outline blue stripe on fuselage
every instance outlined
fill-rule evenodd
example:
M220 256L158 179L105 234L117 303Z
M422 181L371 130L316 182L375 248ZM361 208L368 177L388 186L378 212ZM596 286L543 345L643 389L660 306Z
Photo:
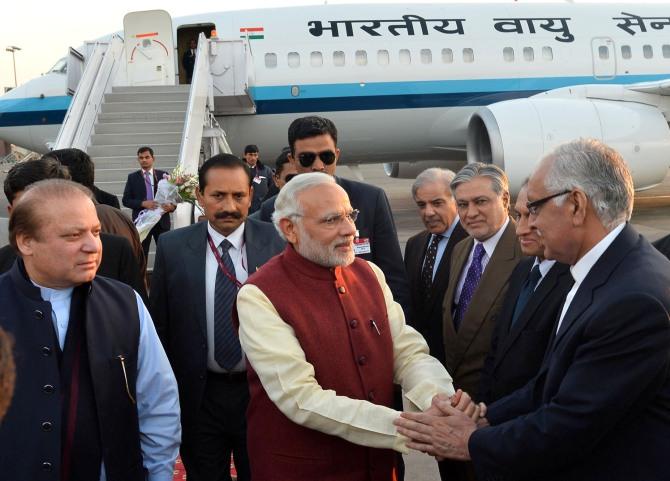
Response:
M507 79L479 79L431 81L288 85L282 86L256 86L251 88L251 95L257 105L257 114L280 114L291 113L418 108L481 106L505 100L527 97L541 92L558 88L583 84L626 84L667 79L670 75L624 75L605 80L598 80L592 77L517 78ZM55 124L61 124L71 100L69 96L0 100L0 127ZM292 87L297 87L299 92L294 92Z

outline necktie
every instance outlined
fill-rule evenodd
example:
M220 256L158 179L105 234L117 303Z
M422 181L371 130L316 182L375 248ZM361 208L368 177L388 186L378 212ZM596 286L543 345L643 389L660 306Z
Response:
M481 262L485 253L485 251L482 243L477 243L474 252L472 261L468 269L457 307L453 318L455 330L458 331L462 320L480 280L482 273L482 267Z
M521 289L514 310L510 330L514 327L525 307L532 296L537 285L542 276L540 271L539 264L536 264L532 269Z
M154 199L154 195L153 190L151 179L151 173L148 171L144 173L145 178L146 196L146 200L152 200Z
M424 298L426 299L430 298L433 279L433 272L436 260L438 245L443 235L433 235L425 256L421 274L421 286L422 284Z
M226 370L230 370L236 366L241 358L241 348L237 334L234 330L231 319L232 308L235 301L238 289L235 283L223 273L220 266L217 270L215 285L214 316L214 356L217 363ZM224 265L230 274L234 276L236 272L228 251L232 244L227 240L223 240L220 245L221 249L221 257Z

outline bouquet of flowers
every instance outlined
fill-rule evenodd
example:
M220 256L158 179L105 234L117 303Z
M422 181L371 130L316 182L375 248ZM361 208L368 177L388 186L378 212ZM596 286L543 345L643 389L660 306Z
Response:
M145 209L141 211L135 221L135 225L139 233L140 239L142 242L151 230L160 220L165 211L164 206L184 202L195 203L196 199L195 191L198 184L198 179L196 175L184 173L179 165L169 174L164 174L163 178L158 183L157 190L153 200L160 205L153 209Z

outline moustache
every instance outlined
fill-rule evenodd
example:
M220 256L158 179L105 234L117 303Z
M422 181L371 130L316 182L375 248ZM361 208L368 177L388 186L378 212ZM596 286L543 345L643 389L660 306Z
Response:
M241 219L243 215L239 212L230 212L224 211L222 212L218 212L215 214L215 218L218 219L226 219L230 218L237 219Z

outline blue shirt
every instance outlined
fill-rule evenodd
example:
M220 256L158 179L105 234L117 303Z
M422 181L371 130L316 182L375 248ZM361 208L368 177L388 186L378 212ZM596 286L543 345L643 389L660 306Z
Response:
M148 481L172 481L175 460L178 454L181 436L180 414L177 383L149 313L139 295L135 292L140 324L136 389L136 397L143 465L148 472ZM70 306L73 288L61 289L44 288L36 284L40 289L42 298L51 304L53 324L62 350L69 321ZM100 481L107 481L103 463L101 467Z
M433 267L433 271L432 275L433 281L439 267L442 257L445 251L450 237L459 221L459 217L457 215L456 217L449 227L445 232L441 234L442 238L440 240L438 244L435 262ZM432 234L429 241L429 246L432 241L435 234ZM425 257L424 260L425 263Z

